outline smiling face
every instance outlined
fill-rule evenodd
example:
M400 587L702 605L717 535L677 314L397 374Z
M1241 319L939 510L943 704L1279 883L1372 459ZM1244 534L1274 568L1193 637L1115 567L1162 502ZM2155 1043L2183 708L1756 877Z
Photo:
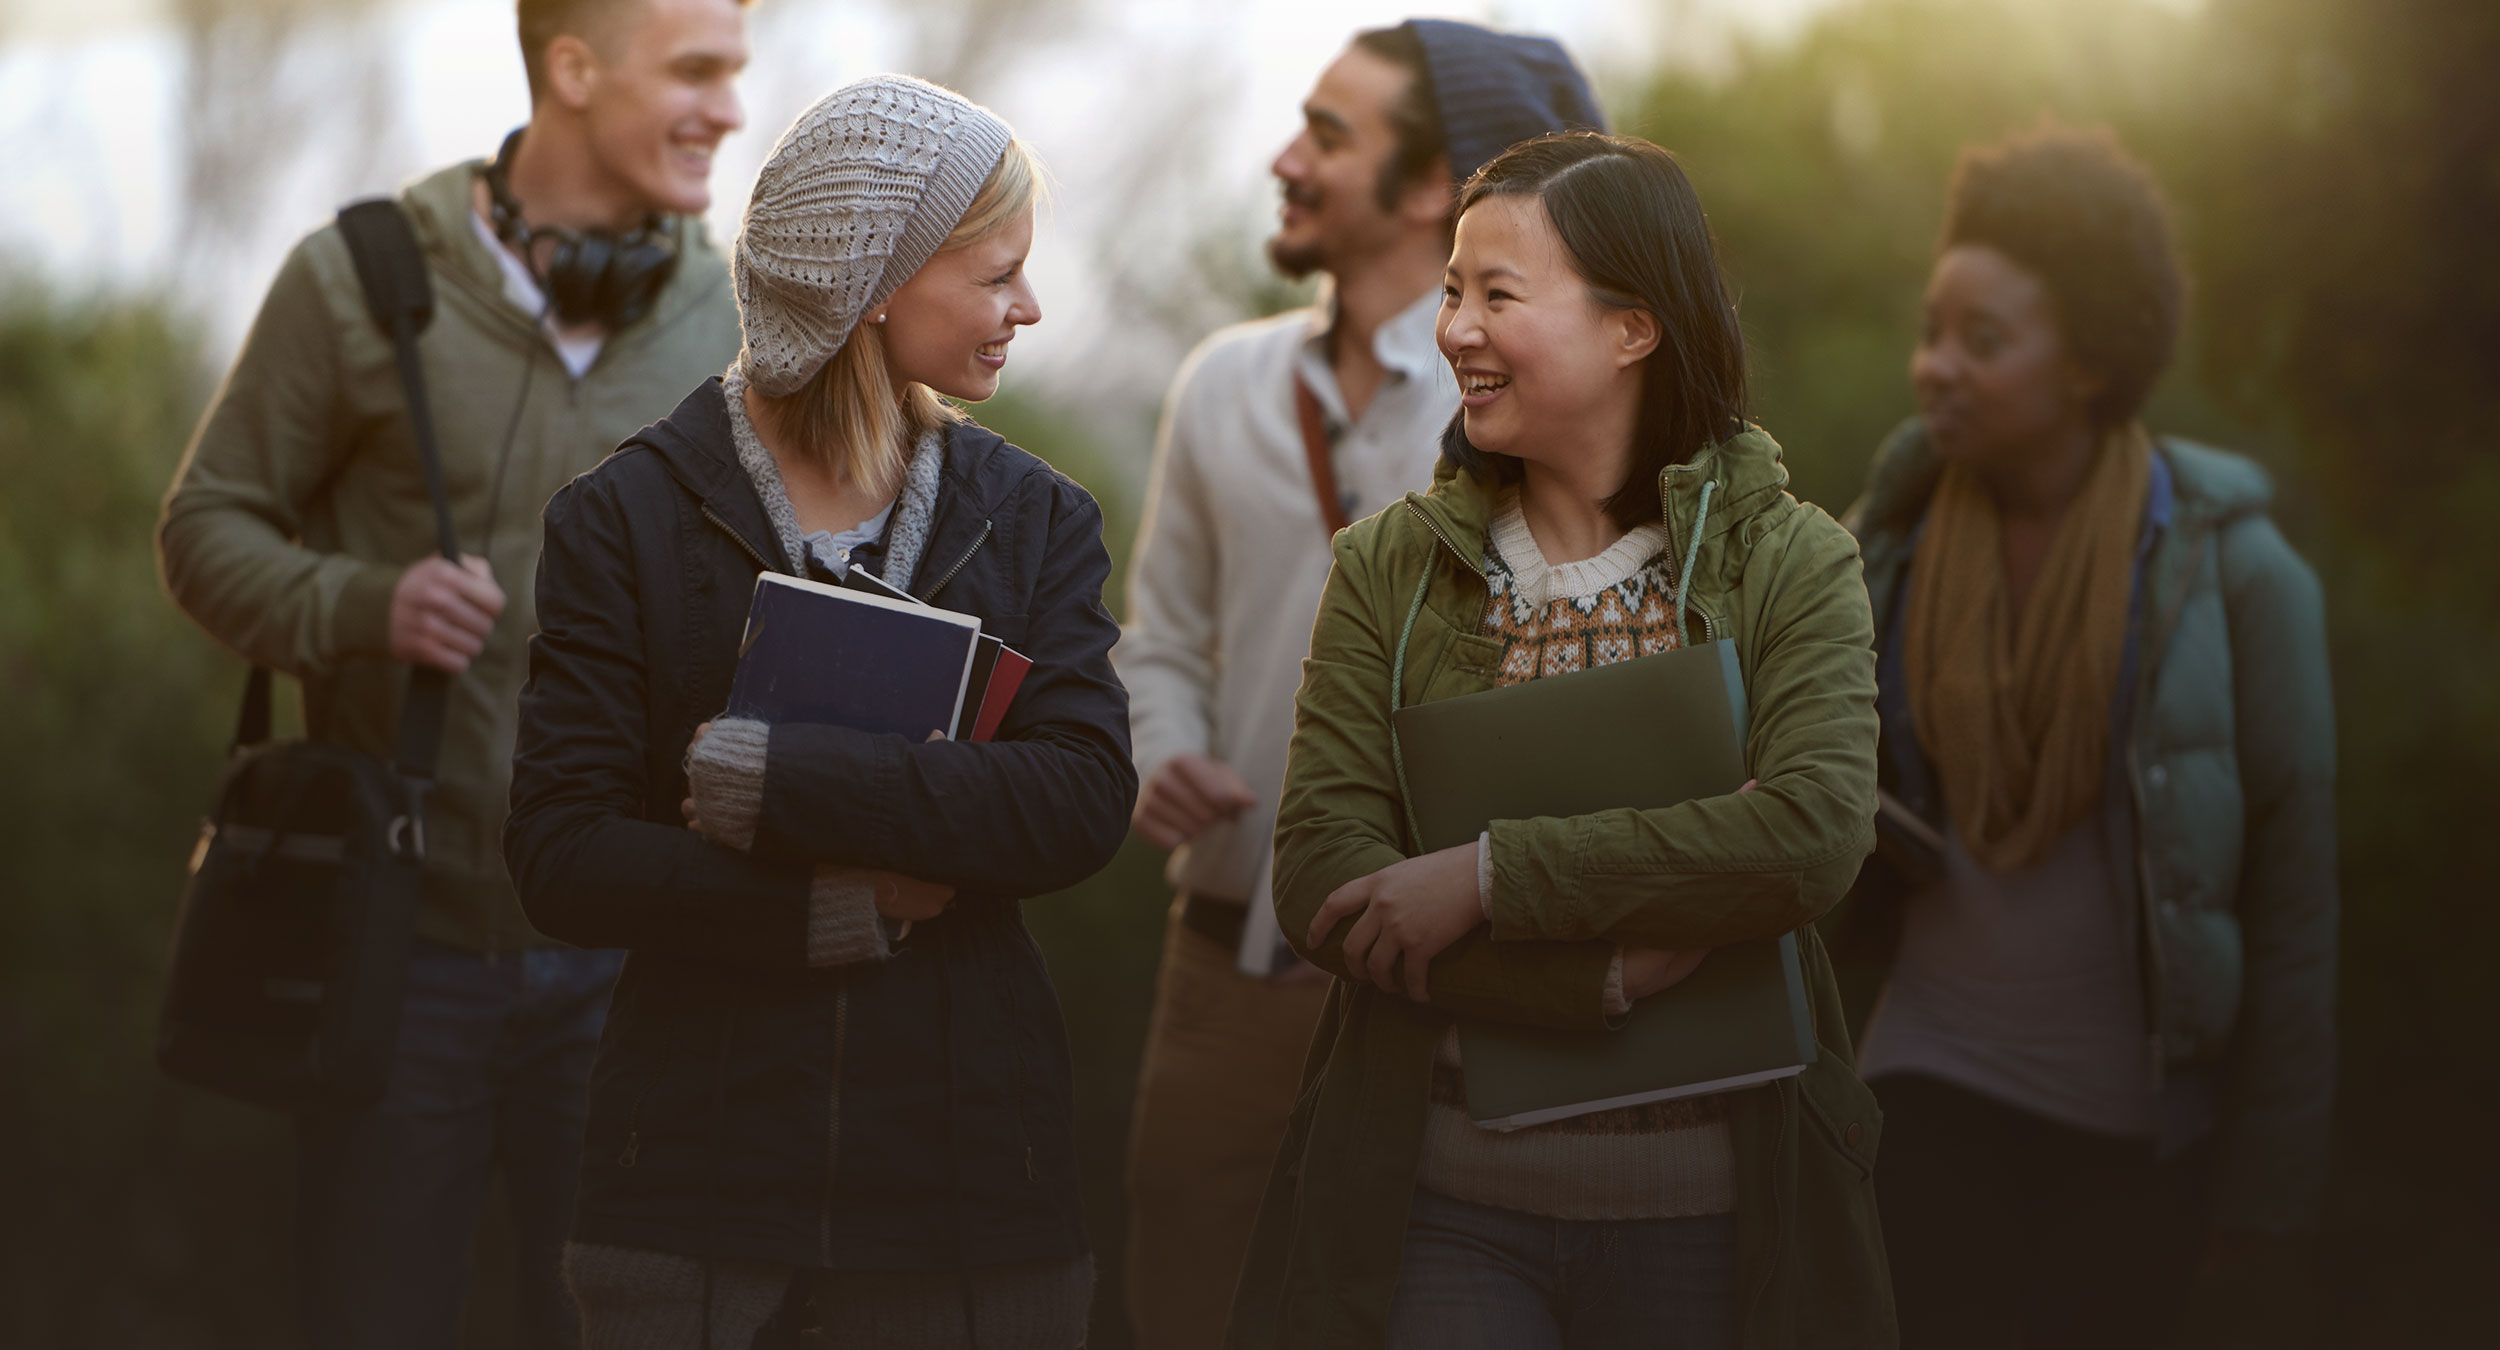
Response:
M2039 278L1992 247L1965 243L1946 250L1937 260L1926 293L1921 333L1910 363L1911 384L1931 443L1939 457L1985 470L2000 465L2089 425L2089 404L2101 384L2075 359L2064 337L2052 295Z
M700 213L710 205L709 172L720 139L744 123L733 81L748 61L743 8L734 0L644 0L613 19L613 28L589 41L569 36L557 38L550 49L551 96L581 113L593 161L606 177L654 210L680 214Z
M1278 270L1297 278L1315 271L1335 269L1396 243L1403 229L1400 211L1384 208L1379 198L1381 177L1399 149L1390 110L1407 95L1413 75L1393 61L1354 46L1325 70L1304 105L1304 127L1270 166L1282 193L1278 229L1268 242L1269 256Z
M1028 208L986 238L938 254L893 293L884 309L883 337L889 370L898 388L916 382L949 397L976 403L994 395L1017 327L1038 323L1043 314L1024 267L1034 236L1034 213Z
M1478 450L1557 465L1595 455L1626 454L1639 411L1642 363L1658 343L1658 324L1645 310L1613 308L1600 300L1574 269L1542 203L1532 196L1502 196L1483 199L1460 218L1437 327L1439 343L1459 382L1466 437Z

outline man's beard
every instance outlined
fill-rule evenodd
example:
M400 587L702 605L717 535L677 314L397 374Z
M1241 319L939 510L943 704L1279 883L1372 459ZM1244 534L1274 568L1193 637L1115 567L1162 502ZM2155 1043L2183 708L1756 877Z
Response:
M1271 266L1289 280L1300 281L1325 268L1330 260L1324 239L1315 238L1299 243L1288 243L1281 232L1267 241L1266 250ZM1280 183L1281 193L1286 202L1301 207L1315 216L1324 202L1324 194L1315 189L1289 182Z
M1326 249L1316 241L1288 244L1281 235L1267 240L1265 249L1272 267L1288 280L1298 282L1325 268L1328 261Z

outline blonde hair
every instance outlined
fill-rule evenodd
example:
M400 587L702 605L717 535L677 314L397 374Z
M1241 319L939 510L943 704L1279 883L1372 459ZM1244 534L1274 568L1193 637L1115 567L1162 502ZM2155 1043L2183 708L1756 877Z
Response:
M862 320L823 368L796 392L779 398L752 393L766 407L774 432L800 454L830 465L841 481L861 483L880 494L898 487L913 447L923 435L964 416L924 384L910 383L896 396L881 326ZM1042 192L1039 161L1021 140L1012 140L939 251L939 255L987 241L1034 208Z

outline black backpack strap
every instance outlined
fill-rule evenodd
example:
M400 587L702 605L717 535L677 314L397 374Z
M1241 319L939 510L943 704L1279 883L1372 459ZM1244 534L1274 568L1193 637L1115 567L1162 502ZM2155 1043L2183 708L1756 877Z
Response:
M353 203L339 210L337 219L374 321L392 340L435 519L439 552L457 566L460 557L416 340L430 321L433 309L429 272L406 212L394 198L374 198ZM447 701L449 676L434 667L412 664L407 695L401 711L396 761L399 772L421 784L430 784L435 773Z

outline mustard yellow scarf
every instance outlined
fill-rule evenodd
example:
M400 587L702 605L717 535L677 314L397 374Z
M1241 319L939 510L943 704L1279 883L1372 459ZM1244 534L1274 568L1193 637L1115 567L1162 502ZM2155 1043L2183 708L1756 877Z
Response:
M1931 501L1915 556L1904 624L1905 671L1918 740L1940 778L1946 806L1967 852L1984 867L2003 872L2040 862L2056 839L2088 815L2098 800L2109 733L2108 715L2124 648L2136 540L2149 474L2150 445L2140 426L2129 425L2106 438L2080 491L2057 528L2047 559L2017 621L2009 616L1997 508L1975 472L1947 465Z

